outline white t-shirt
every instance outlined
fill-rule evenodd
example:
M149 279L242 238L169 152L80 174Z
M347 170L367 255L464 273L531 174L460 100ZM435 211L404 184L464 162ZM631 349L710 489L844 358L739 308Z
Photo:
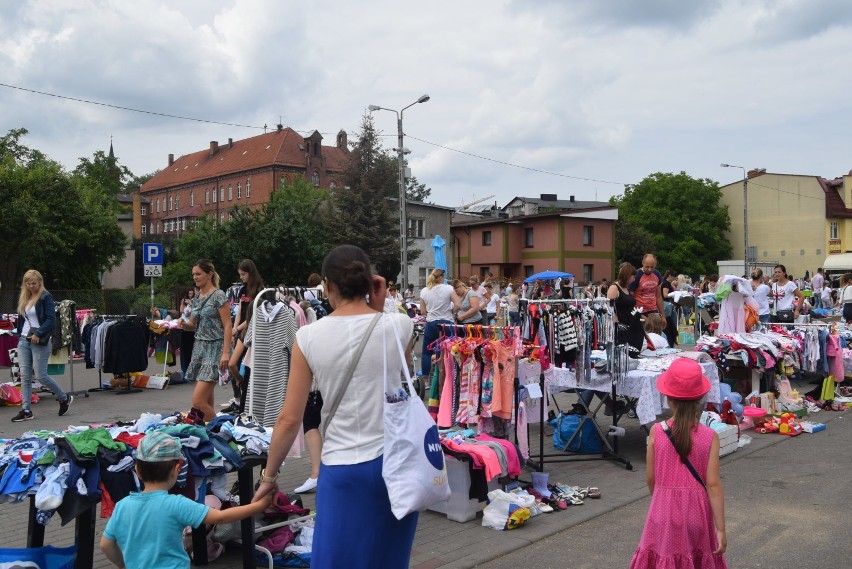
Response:
M844 304L848 302L852 302L852 285L846 285L842 290L841 304Z
M39 324L35 307L35 303L33 305L26 309L24 315L25 317L22 329L21 336L26 338L31 328L37 331Z
M452 312L453 305L452 300L453 287L448 284L444 283L435 285L431 288L422 288L420 295L420 299L426 304L426 318L427 322L432 322L438 320L445 320L453 322L454 318Z
M368 340L352 378L336 412L328 424L321 457L323 463L329 465L345 465L358 464L372 460L382 455L384 446L383 406L385 397L383 364L387 357L387 376L390 392L401 388L402 359L396 344L397 338L392 325L396 322L403 348L409 343L413 329L413 322L405 313L385 314L377 324ZM349 366L368 326L375 315L371 313L357 316L337 316L333 314L297 331L296 340L313 374L315 384L323 395L322 429L329 420L330 403L337 398L342 378Z
M776 312L782 310L791 310L793 306L793 302L796 297L795 293L798 287L794 281L788 281L784 286L780 285L776 283L772 285L770 296L774 300Z
M758 315L766 315L770 314L769 298L770 288L766 283L760 283L755 290L753 297L758 305Z
M489 314L496 314L497 310L497 304L498 296L495 294L493 294L486 307L486 312Z
M648 357L648 356L652 357L656 355L656 354L655 350L667 348L669 347L668 343L660 334L652 333L647 333L647 336L651 341L655 349L653 350L649 349L647 345L647 340L643 345L643 349L640 353L640 355Z
M823 302L823 308L828 308L827 304L831 302L831 295L832 289L829 287L823 287L821 294L821 299Z

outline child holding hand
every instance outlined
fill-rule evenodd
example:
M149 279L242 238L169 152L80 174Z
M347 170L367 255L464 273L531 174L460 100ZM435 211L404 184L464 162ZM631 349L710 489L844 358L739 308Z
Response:
M159 568L190 569L190 559L182 545L182 531L187 526L198 527L201 523L214 524L231 522L262 513L270 503L274 493L270 493L256 502L223 510L214 509L180 495L169 494L168 490L173 486L177 478L184 458L179 440L162 431L153 431L143 438L137 450L136 472L145 485L143 492L131 494L118 502L102 536L100 547L105 556L119 568Z
M673 415L672 419L654 425L648 437L646 479L652 498L640 543L630 563L630 569L651 569L661 567L707 569L727 569L724 554L727 544L724 509L724 497L719 468L719 439L716 431L698 422L704 397L710 388L710 382L703 374L700 364L688 358L677 358L656 382L659 392L667 396Z

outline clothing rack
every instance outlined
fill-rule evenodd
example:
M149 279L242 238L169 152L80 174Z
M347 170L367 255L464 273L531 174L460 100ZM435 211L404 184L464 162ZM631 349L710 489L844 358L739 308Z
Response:
M138 393L144 391L142 388L132 388L131 383L130 376L128 376L126 388L120 388L102 387L102 371L99 367L98 372L98 387L88 389L88 392L110 391L115 392L116 395L121 395L133 393ZM95 318L101 318L105 320L116 320L130 318L136 318L140 316L136 314L112 315L100 315L95 312Z
M583 399L578 397L578 402L584 407L586 414L580 419L576 430L561 453L544 453L544 437L546 392L544 369L539 376L539 384L543 399L542 403L539 407L539 451L538 460L528 459L527 463L534 467L537 471L542 472L545 463L551 463L596 460L611 460L623 464L628 471L634 469L628 457L618 454L618 441L615 437L612 445L609 441L607 434L603 431L595 418L600 409L604 404L604 399L600 399L597 404L593 406L587 405ZM581 432L586 421L591 421L600 438L603 447L601 451L596 453L585 453L569 451L568 447ZM592 299L565 299L538 301L529 299L528 304L559 304L568 306L580 304L600 303L605 302L609 311L613 310L609 305L610 298L599 297ZM620 415L616 407L617 393L615 375L613 370L612 375L610 398L613 406L612 427L617 428ZM610 356L609 361L614 362L614 337L607 345L607 350ZM553 360L553 344L548 337L548 349ZM575 390L579 393L583 389L578 386Z

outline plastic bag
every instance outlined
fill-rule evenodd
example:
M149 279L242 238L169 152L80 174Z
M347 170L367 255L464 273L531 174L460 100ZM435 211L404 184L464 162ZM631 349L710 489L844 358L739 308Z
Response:
M565 450L573 452L594 453L601 452L603 446L598 432L592 419L588 418L584 415L572 414L563 414L547 423L554 428L553 439L554 447L560 450ZM580 432L576 433L579 427Z
M8 383L0 384L0 399L2 399L6 405L20 405L22 402L22 396L21 391L16 388L12 385Z
M47 546L35 548L17 549L6 548L0 549L0 567L22 567L40 569L73 569L76 549L75 545L62 548Z
M530 509L535 503L535 497L528 495L516 495L497 489L488 493L488 503L483 512L482 526L498 530L514 529L523 525L531 515Z

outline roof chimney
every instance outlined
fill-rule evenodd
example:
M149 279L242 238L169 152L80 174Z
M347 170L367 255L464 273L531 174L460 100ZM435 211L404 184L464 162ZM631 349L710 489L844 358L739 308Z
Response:
M541 201L556 201L557 199L557 195L555 194L540 194L540 197Z
M576 202L575 201L575 197L576 196L572 195L569 197L569 201L572 203Z
M171 152L168 156L168 165L170 166L174 164L174 154L172 153Z
M762 169L753 169L748 171L747 175L748 179L754 178L764 174L766 173L766 169L764 168L760 168Z
M229 137L228 140L228 147L229 149L233 147L233 139Z
M279 123L278 125L277 123L277 131L279 132L283 130L283 125Z
M210 144L210 151L209 156L212 156L211 157L217 153L218 149L218 141L211 141Z

